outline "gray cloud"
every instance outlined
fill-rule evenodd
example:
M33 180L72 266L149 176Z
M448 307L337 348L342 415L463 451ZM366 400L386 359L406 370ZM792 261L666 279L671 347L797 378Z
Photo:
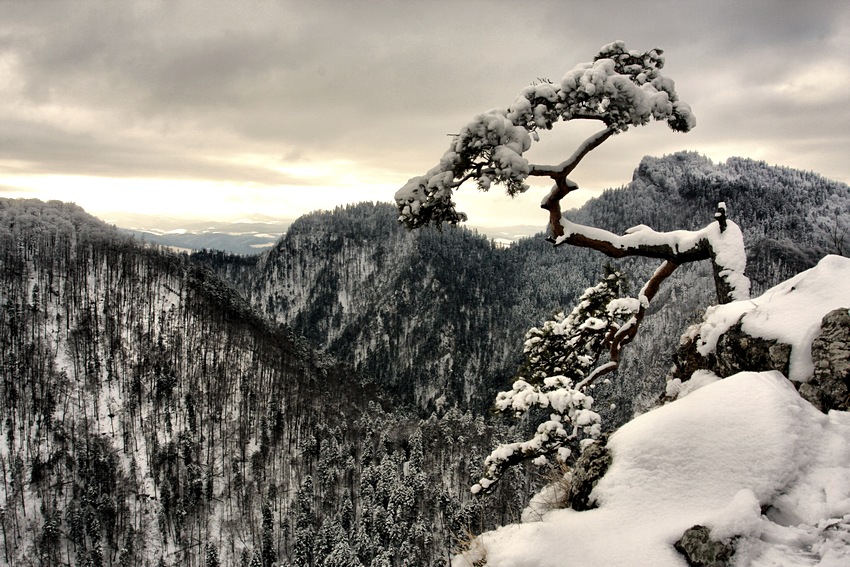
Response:
M0 64L14 71L14 79L0 92L7 101L0 109L0 171L24 167L30 172L216 179L274 185L307 181L259 166L236 166L238 155L299 156L305 160L338 158L398 175L400 183L436 162L453 133L477 112L510 104L521 87L540 77L557 79L578 62L589 60L602 44L621 38L632 48L663 47L667 55L667 73L675 79L682 98L693 105L699 126L690 136L677 136L658 125L652 137L624 135L607 154L617 168L634 167L644 153L726 146L733 155L736 142L744 149L759 143L779 161L797 157L801 168L816 162L829 175L848 180L846 159L840 155L850 114L841 89L829 89L830 82L847 83L848 9L845 2L629 2L382 2L22 2L4 2L5 15L0 25ZM617 175L626 182L631 171Z
M2 185L0 185L0 194L7 193L16 193L29 192L25 190L22 190L19 188Z

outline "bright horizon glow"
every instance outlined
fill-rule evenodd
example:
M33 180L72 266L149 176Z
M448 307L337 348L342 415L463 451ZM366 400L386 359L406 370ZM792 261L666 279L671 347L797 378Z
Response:
M264 167L304 179L320 179L325 183L317 184L271 186L257 183L240 183L191 179L105 177L82 175L0 175L0 197L74 202L96 217L111 213L128 213L199 220L230 221L252 215L263 215L283 219L294 219L308 213L363 202L392 202L392 196L407 178L399 182L390 174L369 169L357 170L357 164L344 160L281 166L258 156L239 156L247 165ZM513 198L506 195L501 186L495 185L487 192L480 192L471 181L466 183L455 193L457 209L468 214L467 226L496 227L516 225L546 225L549 215L538 207L551 183L543 178L529 178L530 190ZM573 176L584 188L569 195L564 204L564 210L579 207L605 190L627 185L642 156L633 164L607 164L605 160L616 156L603 146L588 156ZM705 147L701 153L716 163L722 163L731 157L744 157L764 161L770 152L755 144L743 153L734 153L724 144ZM335 177L349 180L344 184L332 184Z
M363 201L380 201L389 202L395 188L389 184L367 186L306 186L286 185L278 187L239 185L232 183L185 179L128 178L111 178L87 176L47 175L0 177L0 184L4 189L0 196L12 198L71 201L95 215L118 212L194 219L231 220L258 214L285 219L293 219L310 212ZM74 199L66 199L69 193L74 194ZM336 203L328 208L328 202Z
M5 188L0 196L10 198L71 201L97 217L111 213L128 213L200 220L228 221L252 215L262 215L284 219L293 219L308 213L366 201L392 203L392 196L398 187L391 183L341 186L286 185L277 187L240 185L198 180L142 178L110 178L87 176L46 175L0 177L0 186ZM517 225L546 225L548 215L538 207L548 190L547 182L531 178L531 189L524 194L513 197L507 196L499 185L486 192L478 191L473 183L467 183L454 194L459 210L469 214L468 226L495 227ZM598 193L587 190L568 196L566 208L578 207ZM65 198L70 192L76 197L72 200ZM320 165L309 167L321 171Z

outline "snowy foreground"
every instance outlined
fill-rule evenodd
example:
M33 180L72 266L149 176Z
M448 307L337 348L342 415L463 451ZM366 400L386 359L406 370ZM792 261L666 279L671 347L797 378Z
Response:
M484 534L472 542L468 551L454 558L453 567L484 565L488 567L637 566L687 566L684 558L672 547L688 528L698 524L711 528L713 540L735 540L735 566L802 566L845 567L850 564L850 412L832 411L826 416L800 397L791 382L778 372L746 372L721 380L707 372L680 390L676 401L638 417L615 432L607 444L614 457L611 467L592 492L600 508L583 512L565 509L527 515L541 520L508 526ZM779 339L792 346L791 378L805 380L811 369L810 345L826 312L847 303L850 292L850 260L831 255L814 268L782 283L755 300L737 302L708 311L704 324L697 329L705 352L715 347L717 335L744 315L744 329L755 335Z
M682 566L687 564L672 546L685 530L698 523L710 527L715 540L742 535L735 560L740 565L798 565L847 566L850 555L847 527L835 531L836 524L850 523L850 414L844 412L821 413L798 395L792 385L779 372L743 373L708 385L675 402L638 417L613 435L608 444L614 455L613 464L593 492L601 506L592 511L554 510L537 522L508 526L482 535L467 553L454 559L454 567L470 565L484 558L488 567L550 567L570 565L607 566ZM760 508L770 506L763 515Z

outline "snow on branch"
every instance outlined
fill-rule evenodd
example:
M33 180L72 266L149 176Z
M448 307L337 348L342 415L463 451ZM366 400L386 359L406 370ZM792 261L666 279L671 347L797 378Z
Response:
M478 115L457 134L437 165L424 175L410 179L395 195L400 221L413 228L428 224L457 223L466 220L466 214L456 211L452 196L454 190L467 180L475 179L480 190L487 191L493 183L504 185L509 195L527 191L526 179L530 175L551 176L559 190L549 197L558 202L570 189L565 178L589 152L613 135L655 120L665 121L673 131L687 132L695 126L695 120L689 106L678 99L673 81L661 74L664 63L661 50L627 51L622 40L603 46L592 62L580 64L566 74L558 84L544 81L526 87L508 109L497 109ZM531 146L532 138L539 139L538 131L551 129L556 122L577 119L595 120L604 123L605 129L589 138L565 161L555 166L531 165L523 155Z
M746 256L742 232L739 227L725 216L725 204L721 203L715 216L716 221L697 231L680 230L667 232L657 232L643 224L628 229L624 235L617 235L606 230L574 223L562 217L559 224L564 234L552 239L555 245L567 244L593 249L614 258L637 256L661 259L678 264L711 259L714 267L715 281L719 304L749 298L750 282L744 274L746 266Z

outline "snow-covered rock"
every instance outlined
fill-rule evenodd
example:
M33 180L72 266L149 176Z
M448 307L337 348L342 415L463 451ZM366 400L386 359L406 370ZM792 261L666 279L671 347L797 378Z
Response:
M839 557L850 557L846 528L850 520L850 413L833 411L826 416L800 397L791 383L778 372L740 373L709 384L679 400L638 417L612 435L608 444L613 456L611 467L592 492L600 507L583 512L567 509L548 512L539 522L507 526L480 536L452 562L455 567L468 566L485 559L487 567L553 567L572 564L618 566L651 565L658 567L687 565L673 545L685 531L696 525L709 526L714 540L735 537L735 561L743 565L813 565Z
M813 378L800 387L800 394L823 412L832 409L847 409L850 396L850 309L840 308L829 313L823 318L820 335L812 342L812 356L814 367Z
M707 369L722 377L744 370L779 370L798 383L808 382L814 375L813 342L819 338L818 367L831 368L830 358L849 348L846 330L840 339L842 322L824 323L824 318L833 311L850 307L850 259L833 254L825 257L814 267L773 287L757 298L710 307L701 322L686 332L671 378L686 381L696 369ZM834 330L819 339L825 326Z

